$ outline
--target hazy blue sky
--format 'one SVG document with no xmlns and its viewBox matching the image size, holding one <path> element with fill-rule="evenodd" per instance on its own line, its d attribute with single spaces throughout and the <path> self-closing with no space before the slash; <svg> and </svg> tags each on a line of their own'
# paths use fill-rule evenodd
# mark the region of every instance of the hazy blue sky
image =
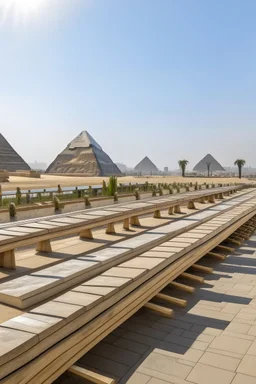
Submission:
<svg viewBox="0 0 256 384">
<path fill-rule="evenodd" d="M 237 157 L 246 159 L 248 165 L 256 165 L 256 22 L 256 0 L 32 0 L 38 3 L 38 9 L 22 12 L 22 2 L 32 5 L 30 0 L 0 0 L 0 115 L 1 131 L 15 148 L 28 162 L 36 160 L 49 163 L 81 130 L 86 129 L 114 160 L 134 167 L 146 154 L 160 167 L 176 168 L 177 160 L 184 158 L 190 160 L 190 168 L 207 153 L 211 153 L 224 165 L 231 165 Z"/>
</svg>

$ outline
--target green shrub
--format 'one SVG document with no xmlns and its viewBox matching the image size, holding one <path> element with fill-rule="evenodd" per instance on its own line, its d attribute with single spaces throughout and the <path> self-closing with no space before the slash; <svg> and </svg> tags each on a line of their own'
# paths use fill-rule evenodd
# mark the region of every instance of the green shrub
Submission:
<svg viewBox="0 0 256 384">
<path fill-rule="evenodd" d="M 187 192 L 191 191 L 190 190 L 188 185 L 185 186 L 186 192 Z"/>
<path fill-rule="evenodd" d="M 28 192 L 26 195 L 26 204 L 29 204 L 30 202 L 30 195 Z"/>
<path fill-rule="evenodd" d="M 140 200 L 140 193 L 138 188 L 136 188 L 134 194 L 134 195 L 136 199 L 136 200 Z"/>
<path fill-rule="evenodd" d="M 180 188 L 177 184 L 176 189 L 177 193 L 180 193 Z"/>
<path fill-rule="evenodd" d="M 90 207 L 91 205 L 89 197 L 90 196 L 86 194 L 84 195 L 85 207 Z"/>
<path fill-rule="evenodd" d="M 173 187 L 169 186 L 169 194 L 173 194 L 174 193 L 172 188 Z"/>
<path fill-rule="evenodd" d="M 60 209 L 60 202 L 59 198 L 55 195 L 53 198 L 54 207 L 55 211 L 59 211 Z"/>
<path fill-rule="evenodd" d="M 116 176 L 112 176 L 109 178 L 108 187 L 108 196 L 114 196 L 115 192 L 117 192 L 117 178 Z"/>
<path fill-rule="evenodd" d="M 16 200 L 18 205 L 22 204 L 21 203 L 21 198 L 22 196 L 21 191 L 19 187 L 17 187 L 16 196 Z"/>
<path fill-rule="evenodd" d="M 17 213 L 16 212 L 16 206 L 14 202 L 13 202 L 9 204 L 9 214 L 10 218 L 15 218 Z"/>
<path fill-rule="evenodd" d="M 61 194 L 62 193 L 62 189 L 60 185 L 58 185 L 58 194 Z"/>
<path fill-rule="evenodd" d="M 163 189 L 161 186 L 159 189 L 159 196 L 163 196 L 164 192 L 163 194 Z"/>
<path fill-rule="evenodd" d="M 105 196 L 107 195 L 108 190 L 107 185 L 105 180 L 103 180 L 102 185 L 102 195 Z"/>
<path fill-rule="evenodd" d="M 118 202 L 118 194 L 116 191 L 114 194 L 114 202 Z"/>
</svg>

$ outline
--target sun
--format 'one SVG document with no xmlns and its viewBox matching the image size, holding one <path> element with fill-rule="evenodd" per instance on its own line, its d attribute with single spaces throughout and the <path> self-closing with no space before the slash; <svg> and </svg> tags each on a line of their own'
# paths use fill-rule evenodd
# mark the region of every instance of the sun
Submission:
<svg viewBox="0 0 256 384">
<path fill-rule="evenodd" d="M 23 21 L 29 17 L 33 14 L 38 13 L 40 10 L 49 0 L 0 0 L 0 12 L 1 16 L 5 19 L 11 17 L 9 16 L 14 17 L 16 21 L 20 20 L 24 20 Z"/>
</svg>

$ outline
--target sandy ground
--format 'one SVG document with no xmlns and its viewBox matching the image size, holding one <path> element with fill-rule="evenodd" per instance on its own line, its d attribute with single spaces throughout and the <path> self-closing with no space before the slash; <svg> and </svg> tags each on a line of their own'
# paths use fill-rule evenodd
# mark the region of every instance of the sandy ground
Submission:
<svg viewBox="0 0 256 384">
<path fill-rule="evenodd" d="M 18 187 L 25 189 L 42 188 L 57 187 L 59 183 L 62 186 L 78 186 L 101 185 L 104 178 L 107 182 L 109 177 L 72 177 L 62 176 L 46 175 L 42 175 L 40 179 L 36 179 L 23 177 L 13 176 L 10 177 L 10 182 L 1 184 L 4 191 L 14 190 Z M 127 176 L 125 177 L 119 177 L 118 180 L 119 183 L 144 183 L 147 181 L 150 183 L 157 183 L 161 182 L 163 183 L 184 182 L 188 183 L 191 182 L 195 183 L 196 181 L 199 183 L 209 182 L 210 183 L 226 183 L 237 182 L 250 183 L 252 182 L 245 178 L 240 179 L 236 178 L 192 178 L 188 177 L 184 178 L 177 176 L 157 176 L 139 177 Z"/>
</svg>

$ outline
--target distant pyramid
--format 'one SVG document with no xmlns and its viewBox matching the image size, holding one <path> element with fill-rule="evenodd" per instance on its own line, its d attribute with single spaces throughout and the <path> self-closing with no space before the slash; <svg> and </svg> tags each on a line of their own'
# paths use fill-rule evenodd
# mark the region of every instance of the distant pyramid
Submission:
<svg viewBox="0 0 256 384">
<path fill-rule="evenodd" d="M 0 169 L 3 169 L 12 172 L 14 172 L 18 170 L 24 170 L 28 171 L 31 169 L 28 165 L 22 158 L 12 147 L 0 132 Z"/>
<path fill-rule="evenodd" d="M 92 137 L 87 131 L 82 131 L 56 158 L 51 164 L 46 171 L 46 173 L 57 174 L 84 174 L 84 176 L 108 176 L 121 174 L 120 171 L 107 154 L 103 151 L 101 147 Z"/>
<path fill-rule="evenodd" d="M 134 169 L 137 172 L 143 174 L 152 175 L 150 174 L 155 174 L 159 173 L 159 171 L 155 164 L 146 156 L 138 163 Z"/>
<path fill-rule="evenodd" d="M 193 170 L 196 172 L 201 173 L 210 173 L 218 171 L 225 171 L 225 170 L 221 165 L 211 154 L 207 154 L 194 168 Z"/>
</svg>

